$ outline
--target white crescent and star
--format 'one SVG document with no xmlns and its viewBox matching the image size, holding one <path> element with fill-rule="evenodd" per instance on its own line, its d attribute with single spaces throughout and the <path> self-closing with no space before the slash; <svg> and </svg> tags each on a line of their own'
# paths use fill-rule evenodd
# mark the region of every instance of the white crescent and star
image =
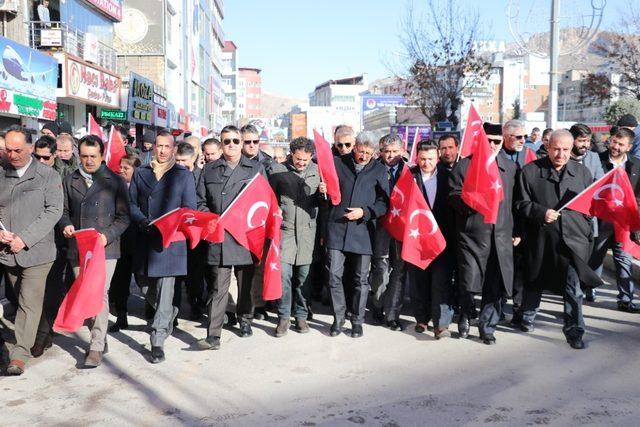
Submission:
<svg viewBox="0 0 640 427">
<path fill-rule="evenodd" d="M 405 200 L 405 196 L 403 192 L 396 186 L 393 190 L 393 193 L 397 193 L 401 198 L 401 204 L 404 204 Z"/>
<path fill-rule="evenodd" d="M 438 229 L 438 225 L 432 212 L 428 210 L 424 209 L 415 209 L 411 214 L 409 218 L 409 223 L 411 223 L 415 216 L 419 215 L 423 215 L 432 223 L 432 228 L 428 235 L 432 235 L 436 233 Z M 418 229 L 410 229 L 410 236 L 416 238 L 419 236 Z"/>
<path fill-rule="evenodd" d="M 621 206 L 625 203 L 623 202 L 624 198 L 624 190 L 617 184 L 613 183 L 611 184 L 606 184 L 601 187 L 594 193 L 593 198 L 595 200 L 604 200 L 600 195 L 603 191 L 607 189 L 611 189 L 611 193 L 613 196 L 613 203 L 617 206 Z M 619 190 L 622 194 L 622 200 L 618 199 L 615 195 L 615 190 Z"/>
<path fill-rule="evenodd" d="M 188 216 L 185 216 L 184 223 L 192 225 L 196 218 L 193 214 L 188 214 Z"/>
<path fill-rule="evenodd" d="M 249 228 L 253 229 L 264 225 L 266 221 L 264 220 L 261 221 L 261 224 L 257 225 L 253 225 L 252 222 L 253 217 L 257 211 L 258 209 L 263 208 L 268 210 L 269 208 L 268 204 L 266 202 L 262 201 L 257 201 L 259 202 L 256 202 L 249 208 L 247 216 L 247 224 Z"/>
</svg>

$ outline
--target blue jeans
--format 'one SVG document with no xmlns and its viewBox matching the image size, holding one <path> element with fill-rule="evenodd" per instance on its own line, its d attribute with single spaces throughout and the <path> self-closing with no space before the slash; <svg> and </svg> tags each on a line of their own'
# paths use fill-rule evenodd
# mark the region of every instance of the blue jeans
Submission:
<svg viewBox="0 0 640 427">
<path fill-rule="evenodd" d="M 301 319 L 306 320 L 308 313 L 308 303 L 310 296 L 310 282 L 309 277 L 310 265 L 292 265 L 283 262 L 281 266 L 282 288 L 282 295 L 278 305 L 278 317 L 281 319 L 290 319 L 292 310 L 292 298 L 294 305 L 294 315 L 296 319 Z"/>
</svg>

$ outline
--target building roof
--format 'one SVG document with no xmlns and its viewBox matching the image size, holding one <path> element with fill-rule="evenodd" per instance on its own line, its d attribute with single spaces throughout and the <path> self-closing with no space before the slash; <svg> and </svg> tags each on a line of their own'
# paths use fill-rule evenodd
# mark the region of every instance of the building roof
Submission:
<svg viewBox="0 0 640 427">
<path fill-rule="evenodd" d="M 227 40 L 226 42 L 225 40 L 223 51 L 227 52 L 231 52 L 237 50 L 237 47 L 233 41 Z"/>
<path fill-rule="evenodd" d="M 359 85 L 363 84 L 364 79 L 363 75 L 356 76 L 350 77 L 334 80 L 330 80 L 323 83 L 317 86 L 314 90 L 318 90 L 324 87 L 331 85 Z"/>
<path fill-rule="evenodd" d="M 261 70 L 260 68 L 242 67 L 239 67 L 238 70 L 241 71 L 252 71 L 258 74 L 262 71 Z"/>
</svg>

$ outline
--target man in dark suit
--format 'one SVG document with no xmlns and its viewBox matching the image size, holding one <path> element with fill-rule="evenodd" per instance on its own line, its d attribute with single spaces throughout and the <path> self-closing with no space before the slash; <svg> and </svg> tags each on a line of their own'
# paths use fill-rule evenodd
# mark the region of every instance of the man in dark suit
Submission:
<svg viewBox="0 0 640 427">
<path fill-rule="evenodd" d="M 76 277 L 79 273 L 79 255 L 76 241 L 72 238 L 77 229 L 95 228 L 100 234 L 100 243 L 105 246 L 106 270 L 106 277 L 104 293 L 104 304 L 100 313 L 94 318 L 90 328 L 91 334 L 90 346 L 85 359 L 84 368 L 94 368 L 101 364 L 103 352 L 107 349 L 106 339 L 109 315 L 109 306 L 108 293 L 117 260 L 120 256 L 120 237 L 130 224 L 128 191 L 124 180 L 112 171 L 103 163 L 104 146 L 99 136 L 87 135 L 79 141 L 80 168 L 66 177 L 63 184 L 65 198 L 63 214 L 59 224 L 68 240 L 67 256 Z"/>
<path fill-rule="evenodd" d="M 598 235 L 595 240 L 594 249 L 589 264 L 598 274 L 602 274 L 604 258 L 608 249 L 612 249 L 615 268 L 616 282 L 618 290 L 617 303 L 618 310 L 633 313 L 640 313 L 640 307 L 633 303 L 635 285 L 632 273 L 633 258 L 630 254 L 622 250 L 622 245 L 615 241 L 613 224 L 598 220 Z M 636 200 L 640 203 L 640 160 L 630 155 L 635 136 L 634 132 L 626 128 L 619 128 L 617 132 L 612 136 L 607 151 L 600 154 L 603 170 L 607 173 L 615 167 L 624 167 L 636 195 Z M 636 232 L 634 239 L 639 240 Z"/>
<path fill-rule="evenodd" d="M 516 170 L 516 165 L 498 154 L 503 142 L 489 124 L 485 124 L 485 131 L 489 136 L 493 135 L 499 138 L 488 138 L 501 176 L 504 199 L 500 202 L 498 215 L 496 224 L 486 224 L 482 215 L 468 207 L 461 197 L 463 184 L 470 162 L 469 157 L 460 160 L 453 169 L 450 178 L 450 203 L 456 213 L 457 259 L 458 282 L 460 289 L 460 318 L 458 323 L 459 337 L 468 338 L 472 298 L 468 295 L 478 293 L 482 293 L 481 312 L 477 321 L 481 340 L 488 345 L 496 344 L 494 333 L 502 311 L 502 297 L 511 295 L 513 280 L 513 223 L 512 204 Z"/>
<path fill-rule="evenodd" d="M 591 218 L 571 210 L 557 211 L 565 204 L 589 186 L 593 181 L 590 171 L 578 162 L 570 161 L 570 155 L 573 145 L 573 136 L 566 129 L 552 132 L 548 150 L 548 157 L 537 160 L 525 166 L 518 180 L 518 199 L 515 205 L 515 213 L 524 219 L 525 233 L 527 238 L 525 254 L 525 278 L 523 300 L 521 308 L 522 318 L 521 331 L 528 332 L 534 331 L 534 321 L 544 289 L 564 295 L 564 326 L 563 331 L 570 346 L 576 349 L 584 348 L 582 337 L 584 333 L 584 322 L 582 312 L 583 294 L 580 287 L 581 281 L 590 286 L 596 286 L 603 283 L 587 264 L 590 255 L 593 232 Z"/>
<path fill-rule="evenodd" d="M 251 321 L 253 317 L 253 306 L 251 293 L 256 261 L 250 251 L 237 242 L 230 233 L 225 231 L 223 243 L 209 243 L 205 276 L 207 287 L 208 320 L 207 337 L 198 341 L 199 348 L 206 350 L 211 349 L 216 350 L 220 348 L 220 339 L 227 303 L 232 271 L 235 275 L 238 288 L 238 300 L 235 309 L 240 320 L 241 337 L 248 337 L 252 335 Z M 221 158 L 211 163 L 206 164 L 198 184 L 198 210 L 222 214 L 250 181 L 259 173 L 264 173 L 263 167 L 257 162 L 253 161 L 242 155 L 242 140 L 240 130 L 233 126 L 225 126 L 221 132 L 223 154 Z"/>
<path fill-rule="evenodd" d="M 370 132 L 362 132 L 357 137 L 353 152 L 334 159 L 342 196 L 341 203 L 328 211 L 326 245 L 327 252 L 326 265 L 329 276 L 329 285 L 334 321 L 330 329 L 330 336 L 338 336 L 342 331 L 347 311 L 344 286 L 353 283 L 353 300 L 351 309 L 352 337 L 362 337 L 364 317 L 369 288 L 368 277 L 375 235 L 376 219 L 387 213 L 389 201 L 389 181 L 386 168 L 380 162 L 372 161 L 378 142 L 374 134 Z M 354 278 L 343 277 L 345 262 L 351 262 Z"/>
<path fill-rule="evenodd" d="M 404 297 L 404 288 L 406 273 L 405 263 L 401 256 L 402 243 L 392 238 L 379 221 L 376 228 L 373 255 L 371 263 L 370 284 L 372 292 L 373 314 L 375 323 L 381 323 L 386 317 L 386 324 L 391 330 L 400 331 L 404 329 L 399 319 Z M 402 159 L 403 149 L 403 140 L 398 134 L 389 134 L 382 137 L 379 142 L 381 152 L 379 162 L 385 167 L 390 191 L 392 191 L 405 165 Z"/>
<path fill-rule="evenodd" d="M 432 320 L 436 339 L 450 337 L 449 326 L 452 320 L 453 312 L 451 301 L 453 276 L 455 265 L 455 242 L 453 214 L 449 204 L 449 165 L 438 160 L 438 145 L 427 142 L 419 145 L 417 151 L 417 165 L 411 168 L 412 174 L 432 212 L 440 229 L 447 243 L 445 250 L 424 270 L 412 265 L 408 266 L 408 279 L 411 292 L 411 299 L 416 322 L 416 332 L 424 332 L 427 328 L 427 323 Z"/>
<path fill-rule="evenodd" d="M 155 219 L 175 209 L 184 207 L 196 209 L 196 194 L 193 174 L 185 168 L 175 164 L 176 145 L 173 136 L 167 131 L 162 131 L 157 134 L 154 149 L 154 157 L 150 164 L 137 168 L 129 187 L 131 219 L 141 230 L 136 251 L 134 255 L 134 272 L 144 279 L 143 289 L 150 305 L 156 309 L 152 325 L 151 340 L 151 363 L 161 363 L 165 358 L 163 344 L 167 337 L 171 335 L 173 328 L 173 322 L 179 310 L 173 304 L 175 277 L 187 275 L 187 249 L 185 241 L 173 242 L 167 249 L 163 248 L 161 237 L 157 229 L 149 224 Z"/>
</svg>

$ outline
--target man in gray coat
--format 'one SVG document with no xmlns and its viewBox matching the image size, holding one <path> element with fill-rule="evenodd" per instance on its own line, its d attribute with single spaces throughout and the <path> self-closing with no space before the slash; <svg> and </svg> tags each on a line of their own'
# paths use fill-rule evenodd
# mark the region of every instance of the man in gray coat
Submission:
<svg viewBox="0 0 640 427">
<path fill-rule="evenodd" d="M 281 245 L 282 296 L 278 305 L 279 321 L 275 331 L 276 338 L 284 336 L 289 329 L 292 306 L 292 292 L 295 309 L 295 330 L 301 334 L 310 331 L 306 321 L 308 314 L 308 303 L 310 295 L 309 271 L 313 258 L 317 227 L 318 209 L 326 190 L 326 185 L 320 181 L 320 176 L 317 165 L 310 160 L 315 150 L 312 140 L 302 137 L 293 140 L 290 145 L 290 156 L 284 164 L 274 163 L 271 170 L 270 181 L 278 200 L 283 215 Z"/>
<path fill-rule="evenodd" d="M 24 371 L 26 361 L 31 357 L 30 350 L 34 344 L 42 311 L 46 279 L 56 255 L 53 228 L 62 215 L 63 203 L 63 194 L 60 176 L 55 170 L 36 161 L 32 157 L 33 147 L 26 131 L 21 126 L 11 126 L 6 135 L 6 154 L 7 160 L 5 169 L 0 169 L 0 220 L 3 224 L 0 228 L 0 264 L 4 265 L 9 281 L 16 291 L 19 301 L 19 305 L 15 321 L 15 333 L 16 343 L 10 351 L 10 362 L 6 372 L 10 375 L 21 375 Z"/>
</svg>

